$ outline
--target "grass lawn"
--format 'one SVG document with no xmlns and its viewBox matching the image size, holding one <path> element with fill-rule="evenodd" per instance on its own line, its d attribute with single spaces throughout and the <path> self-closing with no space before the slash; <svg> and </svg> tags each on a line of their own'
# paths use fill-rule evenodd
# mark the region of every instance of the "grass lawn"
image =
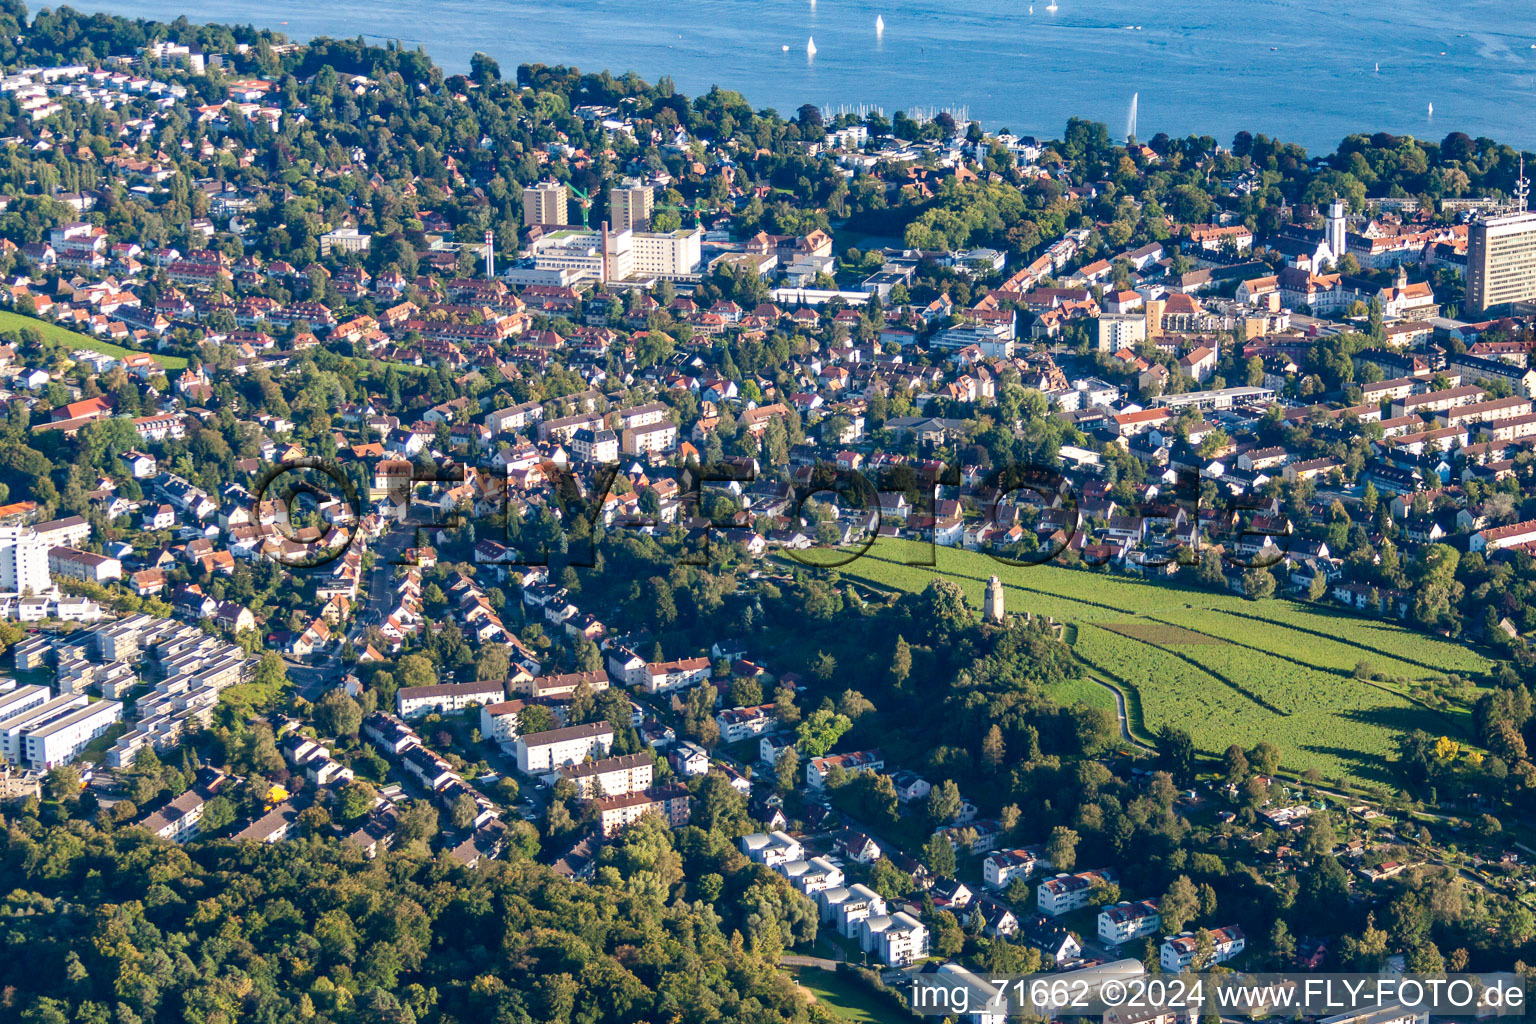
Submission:
<svg viewBox="0 0 1536 1024">
<path fill-rule="evenodd" d="M 863 959 L 861 950 L 857 942 L 841 935 L 832 927 L 824 927 L 818 933 L 814 955 L 822 956 L 833 959 L 841 959 L 857 964 Z"/>
<path fill-rule="evenodd" d="M 400 372 L 411 374 L 421 374 L 433 372 L 432 366 L 380 359 L 347 356 L 332 352 L 332 354 L 351 364 L 360 371 L 370 373 L 376 368 L 381 372 L 391 366 Z"/>
<path fill-rule="evenodd" d="M 1068 625 L 1064 636 L 1090 672 L 1115 683 L 1126 693 L 1135 731 L 1153 734 L 1169 724 L 1188 730 L 1203 753 L 1218 755 L 1234 742 L 1249 747 L 1268 739 L 1282 748 L 1282 768 L 1299 773 L 1315 766 L 1328 778 L 1348 782 L 1392 782 L 1387 766 L 1400 736 L 1414 728 L 1466 742 L 1471 738 L 1470 709 L 1483 687 L 1438 688 L 1445 700 L 1426 701 L 1408 693 L 1408 687 L 1456 675 L 1478 678 L 1490 671 L 1489 661 L 1474 648 L 1333 608 L 1283 599 L 1252 602 L 1237 596 L 1120 575 L 1048 565 L 1016 567 L 998 562 L 981 553 L 938 547 L 935 566 L 921 566 L 931 549 L 910 542 L 881 540 L 865 555 L 839 570 L 849 580 L 905 591 L 919 591 L 937 577 L 959 583 L 972 607 L 979 609 L 986 580 L 995 573 L 1004 583 L 1008 611 L 1049 615 Z M 1113 708 L 1112 695 L 1085 679 L 1057 687 L 1056 699 Z M 1355 667 L 1363 662 L 1386 681 L 1355 679 Z"/>
<path fill-rule="evenodd" d="M 5 670 L 4 674 L 16 679 L 18 686 L 40 685 L 45 686 L 50 686 L 54 680 L 55 672 L 51 667 L 25 670 Z"/>
<path fill-rule="evenodd" d="M 113 724 L 105 733 L 93 740 L 82 751 L 76 760 L 99 765 L 103 763 L 107 752 L 122 734 L 129 729 L 129 724 L 121 722 Z"/>
<path fill-rule="evenodd" d="M 735 759 L 748 766 L 758 766 L 761 751 L 760 738 L 755 737 L 733 743 L 724 745 L 721 749 L 724 754 Z"/>
<path fill-rule="evenodd" d="M 912 1013 L 895 999 L 881 996 L 835 973 L 813 968 L 796 968 L 791 971 L 799 985 L 815 996 L 818 1004 L 826 1008 L 838 1019 L 863 1024 L 887 1024 L 891 1021 L 909 1018 Z"/>
<path fill-rule="evenodd" d="M 1112 711 L 1117 711 L 1116 703 L 1113 695 L 1101 685 L 1085 677 L 1054 684 L 1047 688 L 1049 695 L 1059 703 L 1070 706 L 1080 702 L 1092 707 L 1102 708 Z"/>
<path fill-rule="evenodd" d="M 75 332 L 62 326 L 9 311 L 0 311 L 0 331 L 18 331 L 28 328 L 38 331 L 47 345 L 69 349 L 84 349 L 120 358 L 136 351 Z M 152 354 L 153 359 L 165 370 L 181 370 L 186 368 L 187 361 L 184 357 Z"/>
</svg>

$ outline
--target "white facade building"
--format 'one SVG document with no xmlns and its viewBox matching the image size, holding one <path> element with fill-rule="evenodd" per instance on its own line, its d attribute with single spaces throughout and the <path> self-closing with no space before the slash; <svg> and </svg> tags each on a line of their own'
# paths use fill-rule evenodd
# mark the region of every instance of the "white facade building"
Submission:
<svg viewBox="0 0 1536 1024">
<path fill-rule="evenodd" d="M 504 744 L 509 744 L 516 739 L 520 728 L 520 713 L 525 704 L 519 700 L 514 700 L 482 705 L 480 711 L 480 729 L 482 738 Z"/>
<path fill-rule="evenodd" d="M 0 592 L 40 595 L 51 590 L 48 561 L 49 545 L 47 540 L 38 536 L 29 527 L 0 527 Z"/>
<path fill-rule="evenodd" d="M 666 278 L 683 277 L 697 272 L 702 257 L 701 250 L 703 231 L 697 227 L 665 233 L 645 232 L 632 232 L 630 241 L 631 265 L 632 274 L 637 277 L 654 276 Z"/>
<path fill-rule="evenodd" d="M 648 751 L 636 753 L 565 766 L 559 769 L 558 774 L 573 783 L 579 796 L 584 798 L 625 796 L 645 791 L 653 785 L 654 764 Z"/>
<path fill-rule="evenodd" d="M 1124 313 L 1122 314 L 1105 314 L 1097 318 L 1097 349 L 1102 352 L 1115 352 L 1122 348 L 1136 349 L 1147 340 L 1146 315 L 1139 313 Z"/>
<path fill-rule="evenodd" d="M 845 889 L 840 887 L 823 891 L 829 894 L 842 892 L 842 898 L 837 901 L 834 908 L 839 933 L 848 938 L 859 938 L 861 934 L 860 926 L 867 918 L 884 916 L 887 912 L 887 904 L 883 897 L 863 884 L 856 884 Z"/>
<path fill-rule="evenodd" d="M 0 723 L 9 757 L 13 748 L 28 765 L 39 770 L 47 770 L 69 763 L 90 743 L 122 718 L 123 706 L 119 701 L 105 700 L 89 703 L 82 693 L 58 698 L 21 715 L 22 722 L 13 725 L 15 718 Z"/>
<path fill-rule="evenodd" d="M 589 757 L 603 757 L 614 742 L 613 728 L 605 722 L 585 724 L 521 736 L 517 739 L 515 748 L 519 769 L 526 774 L 538 774 L 551 771 L 564 765 L 580 764 Z"/>
<path fill-rule="evenodd" d="M 743 836 L 738 841 L 742 852 L 755 862 L 770 867 L 775 867 L 804 859 L 804 848 L 798 840 L 782 831 L 776 831 L 769 833 L 760 833 Z"/>
<path fill-rule="evenodd" d="M 50 700 L 50 692 L 48 687 L 39 685 L 25 685 L 0 695 L 0 723 L 24 712 L 42 705 Z"/>
<path fill-rule="evenodd" d="M 981 325 L 963 325 L 941 331 L 933 336 L 929 343 L 931 348 L 952 351 L 977 346 L 982 356 L 989 359 L 1006 359 L 1012 357 L 1016 343 L 1014 330 L 1011 325 L 997 324 Z"/>
<path fill-rule="evenodd" d="M 640 677 L 647 691 L 651 693 L 669 692 L 693 685 L 707 679 L 712 669 L 707 658 L 698 657 L 671 661 L 646 664 Z"/>
<path fill-rule="evenodd" d="M 88 703 L 88 697 L 83 693 L 56 696 L 14 711 L 0 721 L 0 752 L 8 762 L 15 764 L 23 761 L 24 737 L 26 732 Z"/>
<path fill-rule="evenodd" d="M 1161 926 L 1160 899 L 1151 899 L 1138 902 L 1125 901 L 1103 908 L 1098 916 L 1097 927 L 1100 940 L 1115 945 L 1157 933 Z"/>
<path fill-rule="evenodd" d="M 1197 936 L 1194 932 L 1185 931 L 1176 936 L 1167 937 L 1160 947 L 1160 962 L 1164 970 L 1170 973 L 1179 973 L 1192 967 L 1197 957 L 1199 944 Z M 1242 952 L 1246 944 L 1245 936 L 1241 928 L 1234 925 L 1210 930 L 1213 945 L 1211 963 L 1221 963 L 1233 958 Z M 1202 964 L 1198 967 L 1203 970 L 1211 964 Z"/>
<path fill-rule="evenodd" d="M 860 944 L 864 951 L 873 953 L 886 964 L 893 966 L 907 966 L 926 956 L 928 951 L 928 938 L 926 926 L 913 916 L 904 912 L 891 915 L 881 915 L 864 918 L 860 927 Z"/>
<path fill-rule="evenodd" d="M 842 886 L 846 880 L 843 870 L 826 858 L 817 857 L 810 860 L 795 860 L 778 865 L 777 870 L 801 891 L 809 895 L 827 889 Z"/>
<path fill-rule="evenodd" d="M 1060 874 L 1039 884 L 1037 892 L 1037 905 L 1042 912 L 1056 916 L 1081 908 L 1090 902 L 1096 882 L 1113 883 L 1117 879 L 1113 871 L 1105 870 L 1087 871 L 1076 874 Z"/>
<path fill-rule="evenodd" d="M 485 705 L 503 703 L 506 695 L 501 681 L 454 684 L 442 684 L 430 686 L 401 688 L 397 693 L 397 713 L 403 718 L 417 717 L 434 711 L 440 713 L 460 711 L 474 705 Z"/>
<path fill-rule="evenodd" d="M 990 889 L 1006 889 L 1015 878 L 1028 878 L 1037 868 L 1050 866 L 1039 855 L 1037 851 L 1029 848 L 994 851 L 988 855 L 983 864 L 983 881 Z"/>
<path fill-rule="evenodd" d="M 763 735 L 776 727 L 778 722 L 774 704 L 723 709 L 714 716 L 723 742 L 734 743 Z"/>
</svg>

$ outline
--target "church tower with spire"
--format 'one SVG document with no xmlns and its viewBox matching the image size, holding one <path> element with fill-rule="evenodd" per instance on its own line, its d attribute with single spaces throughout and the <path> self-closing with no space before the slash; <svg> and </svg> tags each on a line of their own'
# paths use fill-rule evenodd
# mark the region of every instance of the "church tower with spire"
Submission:
<svg viewBox="0 0 1536 1024">
<path fill-rule="evenodd" d="M 1346 251 L 1347 220 L 1344 201 L 1340 198 L 1335 198 L 1329 207 L 1326 219 L 1325 240 L 1335 267 Z"/>
</svg>

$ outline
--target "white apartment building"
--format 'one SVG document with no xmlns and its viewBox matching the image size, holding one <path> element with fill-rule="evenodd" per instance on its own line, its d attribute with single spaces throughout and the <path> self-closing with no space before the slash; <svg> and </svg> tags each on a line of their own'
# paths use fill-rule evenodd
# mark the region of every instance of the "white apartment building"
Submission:
<svg viewBox="0 0 1536 1024">
<path fill-rule="evenodd" d="M 1434 419 L 1435 425 L 1454 427 L 1469 423 L 1496 423 L 1529 415 L 1533 409 L 1530 400 L 1516 395 L 1506 398 L 1476 402 L 1437 413 Z"/>
<path fill-rule="evenodd" d="M 607 668 L 610 678 L 628 686 L 637 686 L 647 681 L 647 664 L 643 659 L 627 648 L 616 645 L 609 650 L 607 658 Z"/>
<path fill-rule="evenodd" d="M 850 775 L 865 772 L 879 772 L 885 767 L 885 763 L 879 751 L 869 750 L 830 755 L 810 759 L 806 766 L 806 781 L 811 788 L 819 790 L 824 788 L 826 778 L 834 767 L 840 767 Z"/>
<path fill-rule="evenodd" d="M 988 887 L 999 890 L 1007 888 L 1014 878 L 1028 878 L 1037 868 L 1049 866 L 1034 848 L 1019 848 L 1018 849 L 994 851 L 988 855 L 983 864 L 983 881 Z"/>
<path fill-rule="evenodd" d="M 123 717 L 123 705 L 118 701 L 103 700 L 66 710 L 60 714 L 33 722 L 20 731 L 22 758 L 34 769 L 47 770 L 69 763 L 93 740 L 100 736 Z"/>
<path fill-rule="evenodd" d="M 0 592 L 40 595 L 51 590 L 48 560 L 50 544 L 27 527 L 0 527 Z"/>
<path fill-rule="evenodd" d="M 1484 388 L 1469 384 L 1442 390 L 1410 395 L 1394 400 L 1391 405 L 1392 417 L 1444 412 L 1450 409 L 1483 401 L 1487 395 Z"/>
<path fill-rule="evenodd" d="M 135 824 L 148 830 L 161 838 L 180 843 L 196 838 L 200 831 L 200 822 L 208 802 L 222 786 L 224 779 L 222 774 L 207 786 L 197 785 L 183 793 L 159 809 L 139 819 Z"/>
<path fill-rule="evenodd" d="M 573 453 L 580 461 L 599 464 L 608 464 L 616 461 L 619 453 L 619 440 L 612 430 L 605 429 L 579 428 L 571 435 L 571 446 Z"/>
<path fill-rule="evenodd" d="M 1178 973 L 1188 969 L 1193 965 L 1197 955 L 1198 941 L 1195 933 L 1186 931 L 1177 936 L 1167 937 L 1160 947 L 1160 962 L 1164 970 L 1170 973 Z M 1213 946 L 1212 963 L 1221 963 L 1231 959 L 1242 952 L 1246 944 L 1245 935 L 1240 927 L 1234 925 L 1210 930 Z M 1202 969 L 1211 965 L 1201 964 Z"/>
<path fill-rule="evenodd" d="M 777 726 L 776 705 L 768 704 L 763 706 L 730 708 L 721 710 L 715 717 L 723 742 L 732 743 L 763 735 Z"/>
<path fill-rule="evenodd" d="M 1161 928 L 1160 899 L 1150 899 L 1137 902 L 1125 901 L 1103 908 L 1098 917 L 1098 934 L 1102 941 L 1115 945 L 1154 934 Z"/>
<path fill-rule="evenodd" d="M 916 918 L 904 912 L 894 914 L 869 917 L 863 920 L 860 929 L 861 950 L 875 954 L 882 962 L 892 966 L 907 966 L 928 955 L 928 936 L 926 927 Z"/>
<path fill-rule="evenodd" d="M 64 546 L 57 546 L 50 549 L 48 555 L 48 566 L 50 573 L 78 580 L 100 583 L 122 578 L 122 565 L 120 560 L 105 555 Z"/>
<path fill-rule="evenodd" d="M 776 869 L 801 891 L 809 895 L 828 889 L 841 886 L 846 882 L 843 870 L 825 857 L 817 857 L 810 860 L 795 860 L 778 865 Z"/>
<path fill-rule="evenodd" d="M 14 593 L 0 594 L 0 619 L 11 619 L 21 622 L 40 622 L 52 617 L 62 621 L 93 622 L 102 617 L 102 610 L 96 602 L 88 598 L 64 596 L 55 591 L 41 597 L 23 597 Z"/>
<path fill-rule="evenodd" d="M 23 762 L 24 740 L 26 731 L 88 704 L 88 697 L 83 693 L 56 696 L 18 709 L 0 720 L 0 752 L 8 762 L 15 764 Z"/>
<path fill-rule="evenodd" d="M 579 725 L 521 736 L 517 739 L 515 748 L 519 769 L 526 774 L 534 775 L 548 772 L 564 765 L 580 764 L 588 758 L 604 756 L 613 743 L 614 734 L 611 726 L 604 722 Z"/>
<path fill-rule="evenodd" d="M 397 713 L 403 718 L 414 718 L 431 712 L 446 713 L 461 711 L 473 705 L 485 705 L 503 702 L 506 695 L 501 681 L 490 681 L 401 688 L 397 693 Z"/>
<path fill-rule="evenodd" d="M 1536 520 L 1528 520 L 1497 527 L 1488 527 L 1473 534 L 1468 543 L 1469 550 L 1476 552 L 1492 552 L 1529 543 L 1536 539 Z"/>
<path fill-rule="evenodd" d="M 1135 349 L 1147 340 L 1146 316 L 1140 313 L 1102 314 L 1096 321 L 1098 350 L 1102 352 L 1115 352 L 1122 348 Z"/>
<path fill-rule="evenodd" d="M 1070 874 L 1060 874 L 1041 883 L 1037 890 L 1037 906 L 1042 912 L 1056 916 L 1081 908 L 1089 903 L 1095 883 L 1115 883 L 1116 874 L 1108 869 Z"/>
<path fill-rule="evenodd" d="M 516 739 L 520 728 L 520 714 L 525 705 L 523 701 L 513 700 L 482 705 L 480 711 L 480 730 L 482 738 L 502 744 L 509 744 Z"/>
<path fill-rule="evenodd" d="M 887 912 L 887 904 L 883 897 L 865 885 L 858 883 L 849 887 L 837 887 L 825 890 L 818 895 L 818 901 L 825 899 L 837 922 L 838 933 L 845 937 L 855 939 L 861 936 L 860 924 L 869 918 L 884 916 Z"/>
<path fill-rule="evenodd" d="M 655 765 L 647 752 L 636 753 L 564 766 L 558 769 L 559 776 L 571 781 L 581 797 L 621 796 L 644 791 L 652 786 Z"/>
<path fill-rule="evenodd" d="M 1483 218 L 1474 221 L 1468 230 L 1466 304 L 1468 312 L 1478 312 L 1496 306 L 1536 299 L 1536 212 L 1521 212 L 1513 214 Z"/>
<path fill-rule="evenodd" d="M 799 841 L 785 832 L 777 830 L 769 833 L 759 833 L 742 836 L 738 841 L 741 851 L 756 863 L 776 868 L 782 865 L 804 859 L 804 848 Z"/>
<path fill-rule="evenodd" d="M 320 248 L 322 257 L 337 251 L 346 252 L 368 252 L 371 244 L 371 235 L 359 232 L 355 227 L 342 227 L 320 236 Z"/>
<path fill-rule="evenodd" d="M 25 685 L 0 695 L 0 722 L 50 701 L 50 691 L 48 687 L 40 685 Z"/>
<path fill-rule="evenodd" d="M 176 68 L 184 64 L 193 74 L 204 75 L 208 59 L 201 50 L 188 45 L 165 41 L 156 41 L 141 49 L 141 60 L 144 67 Z"/>
<path fill-rule="evenodd" d="M 48 522 L 36 524 L 31 528 L 33 534 L 50 545 L 78 547 L 89 540 L 91 529 L 89 522 L 83 516 L 70 516 Z"/>
<path fill-rule="evenodd" d="M 654 402 L 621 410 L 616 414 L 619 426 L 624 430 L 668 422 L 670 409 L 665 403 Z"/>
<path fill-rule="evenodd" d="M 650 814 L 658 815 L 671 829 L 688 824 L 690 809 L 690 798 L 686 787 L 674 784 L 619 796 L 593 798 L 592 804 L 597 813 L 601 832 L 604 838 L 610 838 L 634 822 Z"/>
<path fill-rule="evenodd" d="M 487 413 L 483 420 L 484 425 L 493 432 L 498 433 L 521 430 L 543 418 L 543 406 L 535 402 L 528 402 Z"/>
<path fill-rule="evenodd" d="M 630 242 L 632 275 L 639 277 L 655 276 L 665 278 L 681 278 L 695 273 L 701 262 L 702 229 L 692 228 L 665 233 L 633 232 Z"/>
<path fill-rule="evenodd" d="M 665 662 L 650 663 L 645 666 L 643 679 L 646 690 L 652 693 L 666 692 L 689 686 L 707 679 L 711 670 L 708 659 L 703 657 Z"/>
<path fill-rule="evenodd" d="M 624 429 L 621 434 L 621 448 L 626 454 L 642 455 L 652 452 L 669 452 L 677 446 L 678 430 L 674 424 L 664 422 Z"/>
</svg>

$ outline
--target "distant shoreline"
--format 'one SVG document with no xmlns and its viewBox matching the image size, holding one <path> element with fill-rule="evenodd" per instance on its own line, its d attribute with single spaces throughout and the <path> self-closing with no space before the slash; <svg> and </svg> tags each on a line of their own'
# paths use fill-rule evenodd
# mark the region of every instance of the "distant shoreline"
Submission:
<svg viewBox="0 0 1536 1024">
<path fill-rule="evenodd" d="M 1055 135 L 1071 115 L 1100 122 L 1122 137 L 1132 95 L 1140 93 L 1140 137 L 1209 135 L 1226 144 L 1239 129 L 1302 145 L 1312 154 L 1331 152 L 1348 134 L 1382 132 L 1437 141 L 1453 130 L 1536 150 L 1536 124 L 1509 116 L 1536 79 L 1536 9 L 1510 11 L 1495 32 L 1475 20 L 1475 13 L 1440 10 L 1431 0 L 1365 0 L 1344 10 L 1317 12 L 1265 4 L 1266 20 L 1186 0 L 1149 10 L 1128 0 L 1072 0 L 1054 14 L 975 10 L 962 4 L 889 0 L 794 5 L 795 16 L 765 17 L 759 0 L 711 0 L 706 10 L 679 0 L 658 0 L 642 10 L 621 0 L 588 0 L 577 8 L 530 0 L 438 0 L 433 21 L 424 23 L 407 11 L 342 0 L 318 8 L 279 1 L 258 9 L 263 26 L 304 44 L 320 36 L 419 47 L 446 73 L 462 72 L 479 49 L 510 69 L 520 63 L 562 64 L 590 72 L 632 70 L 650 82 L 666 74 L 689 96 L 716 85 L 741 92 L 758 109 L 794 110 L 804 103 L 880 106 L 888 118 L 897 110 L 963 108 L 990 130 L 1007 127 L 1020 134 Z M 230 0 L 208 0 L 193 13 L 179 0 L 97 0 L 79 9 L 166 21 L 182 15 L 204 24 L 253 25 L 252 9 Z M 804 48 L 813 34 L 819 51 L 809 59 Z"/>
</svg>

